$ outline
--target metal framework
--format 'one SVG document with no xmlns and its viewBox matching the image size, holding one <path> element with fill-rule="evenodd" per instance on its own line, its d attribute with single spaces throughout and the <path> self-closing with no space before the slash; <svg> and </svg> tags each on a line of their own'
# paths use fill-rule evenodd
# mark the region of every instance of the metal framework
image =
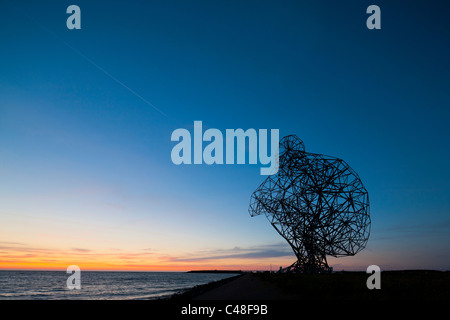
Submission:
<svg viewBox="0 0 450 320">
<path fill-rule="evenodd" d="M 256 190 L 251 196 L 249 212 L 252 217 L 263 213 L 280 235 L 287 240 L 298 260 L 284 271 L 308 273 L 321 273 L 330 271 L 326 257 L 327 255 L 337 257 L 354 255 L 364 249 L 370 234 L 370 226 L 369 201 L 368 193 L 356 172 L 343 160 L 330 156 L 305 152 L 303 141 L 293 134 L 285 137 L 280 141 L 279 160 L 279 170 L 277 174 L 268 177 Z"/>
</svg>

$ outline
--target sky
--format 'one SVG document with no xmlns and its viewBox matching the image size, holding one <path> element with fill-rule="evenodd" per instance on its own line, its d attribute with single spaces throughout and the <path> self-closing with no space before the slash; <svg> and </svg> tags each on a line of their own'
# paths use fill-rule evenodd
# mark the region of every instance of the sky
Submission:
<svg viewBox="0 0 450 320">
<path fill-rule="evenodd" d="M 250 217 L 248 210 L 251 193 L 264 181 L 259 164 L 221 165 L 175 165 L 171 160 L 171 133 L 180 127 L 192 131 L 195 121 L 202 121 L 203 129 L 279 129 L 280 137 L 293 133 L 303 140 L 307 152 L 320 153 L 344 159 L 359 175 L 370 195 L 371 233 L 366 248 L 355 256 L 327 259 L 334 270 L 365 270 L 370 265 L 378 265 L 383 270 L 416 269 L 450 270 L 450 148 L 450 81 L 448 4 L 435 1 L 177 1 L 6 1 L 0 3 L 0 269 L 63 269 L 76 264 L 83 270 L 177 271 L 209 269 L 276 270 L 296 261 L 293 252 L 264 216 Z M 373 3 L 381 8 L 381 30 L 368 30 L 366 8 Z M 67 6 L 74 4 L 81 8 L 81 29 L 67 29 Z"/>
</svg>

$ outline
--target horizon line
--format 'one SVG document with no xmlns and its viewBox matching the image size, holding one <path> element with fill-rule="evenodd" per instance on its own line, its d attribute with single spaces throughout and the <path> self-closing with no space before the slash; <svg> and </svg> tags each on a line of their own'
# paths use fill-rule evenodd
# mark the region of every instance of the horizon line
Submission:
<svg viewBox="0 0 450 320">
<path fill-rule="evenodd" d="M 80 271 L 89 272 L 161 272 L 174 273 L 178 272 L 185 273 L 196 271 L 194 272 L 208 272 L 215 271 L 219 273 L 221 271 L 228 273 L 233 271 L 240 272 L 263 272 L 278 273 L 278 269 L 277 271 L 266 269 L 252 269 L 248 270 L 244 269 L 243 270 L 229 269 L 205 269 L 183 270 L 139 270 L 105 269 L 83 269 Z M 381 272 L 397 272 L 406 271 L 410 272 L 413 271 L 422 271 L 445 272 L 450 272 L 450 269 L 432 269 L 424 268 L 422 269 L 415 268 L 411 269 L 382 269 Z M 3 271 L 55 271 L 66 272 L 66 269 L 42 269 L 38 268 L 34 269 L 30 268 L 26 269 L 22 268 L 10 269 L 12 268 L 0 268 L 0 272 Z M 366 270 L 350 270 L 340 269 L 332 271 L 332 273 L 347 272 L 362 272 L 366 273 Z"/>
</svg>

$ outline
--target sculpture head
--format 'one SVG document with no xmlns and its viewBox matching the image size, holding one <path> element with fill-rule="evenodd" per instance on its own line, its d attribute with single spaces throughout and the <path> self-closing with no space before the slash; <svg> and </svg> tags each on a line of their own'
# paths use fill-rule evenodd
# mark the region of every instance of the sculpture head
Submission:
<svg viewBox="0 0 450 320">
<path fill-rule="evenodd" d="M 258 187 L 251 197 L 249 211 L 252 216 L 264 214 L 278 233 L 286 239 L 293 249 L 298 260 L 290 268 L 302 272 L 320 272 L 329 270 L 326 258 L 327 254 L 334 257 L 353 255 L 362 250 L 367 243 L 370 231 L 369 201 L 367 192 L 359 177 L 346 162 L 340 159 L 324 155 L 305 152 L 304 144 L 296 135 L 285 136 L 280 142 L 279 169 L 277 174 L 269 177 Z"/>
</svg>

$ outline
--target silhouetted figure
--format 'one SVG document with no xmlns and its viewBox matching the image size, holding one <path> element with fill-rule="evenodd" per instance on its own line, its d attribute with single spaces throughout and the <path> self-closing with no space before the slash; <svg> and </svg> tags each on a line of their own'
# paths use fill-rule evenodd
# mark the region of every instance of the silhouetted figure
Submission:
<svg viewBox="0 0 450 320">
<path fill-rule="evenodd" d="M 347 163 L 340 159 L 334 157 L 306 152 L 302 141 L 296 135 L 290 135 L 283 138 L 280 142 L 279 170 L 277 174 L 268 177 L 251 196 L 249 211 L 252 216 L 259 215 L 264 213 L 272 225 L 290 244 L 297 258 L 296 262 L 286 269 L 286 271 L 313 273 L 331 272 L 325 256 L 328 255 L 336 257 L 354 255 L 364 248 L 368 240 L 370 232 L 370 225 L 369 202 L 368 194 L 357 173 L 353 171 Z"/>
</svg>

